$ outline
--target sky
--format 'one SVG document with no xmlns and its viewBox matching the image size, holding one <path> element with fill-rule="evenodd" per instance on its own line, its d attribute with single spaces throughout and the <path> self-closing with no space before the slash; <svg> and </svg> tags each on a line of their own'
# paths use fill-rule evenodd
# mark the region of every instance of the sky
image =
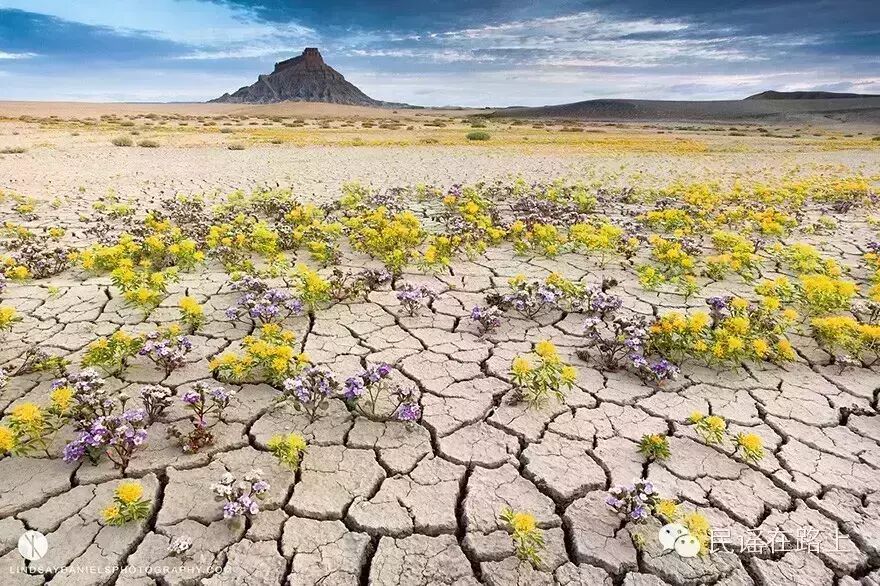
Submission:
<svg viewBox="0 0 880 586">
<path fill-rule="evenodd" d="M 0 100 L 136 101 L 204 101 L 255 82 L 258 74 L 271 72 L 274 62 L 300 54 L 305 46 L 319 47 L 326 62 L 374 99 L 422 105 L 500 106 L 553 104 L 601 98 L 683 99 L 738 99 L 763 90 L 823 90 L 880 94 L 880 0 L 536 0 L 301 0 L 0 0 Z"/>
</svg>

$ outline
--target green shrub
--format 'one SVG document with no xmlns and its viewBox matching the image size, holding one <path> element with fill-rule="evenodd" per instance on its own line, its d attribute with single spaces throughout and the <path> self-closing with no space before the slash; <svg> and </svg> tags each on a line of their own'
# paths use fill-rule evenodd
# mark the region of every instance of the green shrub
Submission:
<svg viewBox="0 0 880 586">
<path fill-rule="evenodd" d="M 156 148 L 160 146 L 158 142 L 154 140 L 150 139 L 143 139 L 137 143 L 139 147 L 150 148 Z"/>
<path fill-rule="evenodd" d="M 491 138 L 489 133 L 484 131 L 474 131 L 467 133 L 466 138 L 472 141 L 485 141 Z"/>
<path fill-rule="evenodd" d="M 127 136 L 120 136 L 113 139 L 112 142 L 113 145 L 119 147 L 129 147 L 133 145 L 133 141 L 131 137 Z"/>
</svg>

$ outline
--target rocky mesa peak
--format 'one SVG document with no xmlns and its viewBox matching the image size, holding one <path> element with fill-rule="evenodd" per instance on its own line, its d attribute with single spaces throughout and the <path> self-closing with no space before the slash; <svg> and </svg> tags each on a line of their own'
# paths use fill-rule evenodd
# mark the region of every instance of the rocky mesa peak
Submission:
<svg viewBox="0 0 880 586">
<path fill-rule="evenodd" d="M 288 101 L 323 102 L 354 105 L 381 106 L 387 104 L 370 98 L 333 68 L 326 64 L 318 48 L 311 47 L 305 49 L 301 55 L 275 63 L 274 71 L 267 75 L 260 75 L 254 84 L 243 87 L 231 94 L 227 93 L 211 102 L 264 104 Z"/>
</svg>

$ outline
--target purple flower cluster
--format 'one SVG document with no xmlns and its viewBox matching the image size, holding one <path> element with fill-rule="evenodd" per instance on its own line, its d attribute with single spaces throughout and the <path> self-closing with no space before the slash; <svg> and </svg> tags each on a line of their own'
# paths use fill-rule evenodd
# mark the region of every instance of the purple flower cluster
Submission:
<svg viewBox="0 0 880 586">
<path fill-rule="evenodd" d="M 125 469 L 134 453 L 143 445 L 147 437 L 145 428 L 146 422 L 146 411 L 142 409 L 130 409 L 118 415 L 103 416 L 96 419 L 89 428 L 81 432 L 78 438 L 64 448 L 63 458 L 67 462 L 80 461 L 86 454 L 95 464 L 104 452 L 117 467 Z"/>
<path fill-rule="evenodd" d="M 512 309 L 530 318 L 534 318 L 543 311 L 559 309 L 566 305 L 573 307 L 578 305 L 581 300 L 572 298 L 559 288 L 536 279 L 515 282 L 511 284 L 513 291 L 502 296 L 495 293 L 487 295 L 486 300 L 489 305 L 496 307 L 501 311 L 507 311 Z"/>
<path fill-rule="evenodd" d="M 153 422 L 157 420 L 167 408 L 171 406 L 173 397 L 175 396 L 175 391 L 166 387 L 158 385 L 148 385 L 141 388 L 141 399 L 147 415 L 148 421 Z"/>
<path fill-rule="evenodd" d="M 54 380 L 51 386 L 52 391 L 62 387 L 68 387 L 72 390 L 74 406 L 71 411 L 76 430 L 87 430 L 97 418 L 110 415 L 115 411 L 117 404 L 116 398 L 108 394 L 104 388 L 105 383 L 96 370 L 89 368 L 76 373 L 71 373 L 60 379 Z"/>
<path fill-rule="evenodd" d="M 224 473 L 219 482 L 211 485 L 211 489 L 215 496 L 215 500 L 226 501 L 223 507 L 223 519 L 228 519 L 240 517 L 251 517 L 259 513 L 260 509 L 257 500 L 263 498 L 270 488 L 270 484 L 262 478 L 263 472 L 258 469 L 253 469 L 245 476 L 243 481 L 237 482 L 235 476 L 228 472 Z"/>
<path fill-rule="evenodd" d="M 376 366 L 369 367 L 358 375 L 348 378 L 345 383 L 344 396 L 347 402 L 351 405 L 362 415 L 371 419 L 389 419 L 387 415 L 380 414 L 377 409 L 381 396 L 386 393 L 390 402 L 395 405 L 389 417 L 400 421 L 411 422 L 417 421 L 421 415 L 421 410 L 417 402 L 415 390 L 402 387 L 398 385 L 391 385 L 388 380 L 392 371 L 390 366 L 384 363 Z"/>
<path fill-rule="evenodd" d="M 477 323 L 480 336 L 493 331 L 501 324 L 500 316 L 501 312 L 497 306 L 488 306 L 484 307 L 476 306 L 471 311 L 470 318 Z"/>
<path fill-rule="evenodd" d="M 226 316 L 230 319 L 241 319 L 248 318 L 254 322 L 267 323 L 280 321 L 292 315 L 298 315 L 302 313 L 304 308 L 302 301 L 283 289 L 271 289 L 263 280 L 247 275 L 231 284 L 232 289 L 244 293 L 235 306 L 226 309 Z"/>
<path fill-rule="evenodd" d="M 588 307 L 583 308 L 591 314 L 603 317 L 613 314 L 621 308 L 622 304 L 622 300 L 619 296 L 605 292 L 597 287 L 589 289 L 587 293 L 588 297 Z"/>
<path fill-rule="evenodd" d="M 588 317 L 584 323 L 584 329 L 587 340 L 587 348 L 597 350 L 606 368 L 614 370 L 628 365 L 643 381 L 657 384 L 677 379 L 680 369 L 674 364 L 665 359 L 651 360 L 646 356 L 646 346 L 649 336 L 647 319 L 641 316 L 633 315 L 626 316 L 616 315 L 610 322 L 597 317 Z M 582 350 L 577 353 L 581 359 L 590 360 L 589 352 Z"/>
<path fill-rule="evenodd" d="M 638 480 L 627 486 L 617 486 L 611 489 L 605 503 L 619 513 L 624 515 L 630 520 L 638 522 L 648 519 L 652 513 L 659 497 L 650 481 Z"/>
<path fill-rule="evenodd" d="M 182 400 L 186 409 L 192 413 L 189 418 L 192 428 L 187 434 L 176 427 L 171 428 L 167 431 L 169 436 L 178 438 L 184 452 L 190 453 L 197 452 L 203 447 L 213 442 L 213 436 L 211 429 L 221 421 L 223 411 L 228 405 L 235 393 L 220 386 L 211 387 L 207 382 L 199 382 L 182 396 Z"/>
<path fill-rule="evenodd" d="M 339 388 L 339 384 L 334 375 L 331 371 L 314 366 L 307 366 L 297 377 L 285 379 L 282 384 L 282 394 L 280 400 L 293 400 L 296 411 L 303 410 L 309 415 L 311 422 L 316 419 L 319 411 L 325 410 L 328 406 L 328 400 Z"/>
<path fill-rule="evenodd" d="M 436 293 L 429 288 L 423 285 L 417 286 L 410 283 L 404 283 L 402 287 L 397 293 L 397 298 L 400 302 L 403 310 L 410 316 L 414 316 L 428 301 L 436 298 Z"/>
<path fill-rule="evenodd" d="M 164 369 L 167 377 L 175 370 L 184 366 L 186 361 L 186 355 L 192 350 L 192 345 L 188 338 L 183 336 L 164 337 L 163 332 L 152 332 L 146 336 L 145 342 L 138 355 L 149 357 L 157 366 Z"/>
<path fill-rule="evenodd" d="M 394 418 L 400 421 L 408 423 L 415 423 L 421 416 L 421 408 L 416 400 L 415 394 L 415 389 L 411 388 L 406 388 L 398 386 L 393 394 L 394 398 L 398 401 L 398 405 L 394 413 Z"/>
<path fill-rule="evenodd" d="M 380 384 L 382 380 L 389 376 L 392 370 L 388 364 L 383 363 L 378 365 L 369 367 L 360 374 L 346 379 L 344 393 L 345 399 L 351 401 L 356 400 L 362 396 L 366 390 Z"/>
<path fill-rule="evenodd" d="M 361 297 L 385 284 L 390 282 L 392 278 L 391 273 L 384 269 L 365 269 L 356 273 L 346 273 L 337 267 L 333 269 L 329 280 L 332 299 L 339 301 Z"/>
</svg>

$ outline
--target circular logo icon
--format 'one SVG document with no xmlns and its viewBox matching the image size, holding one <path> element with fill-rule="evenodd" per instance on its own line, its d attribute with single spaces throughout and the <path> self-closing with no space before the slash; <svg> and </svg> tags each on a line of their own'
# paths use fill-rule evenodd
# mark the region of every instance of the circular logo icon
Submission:
<svg viewBox="0 0 880 586">
<path fill-rule="evenodd" d="M 20 536 L 18 543 L 18 551 L 22 557 L 30 561 L 35 561 L 39 560 L 45 556 L 48 550 L 48 541 L 45 535 L 37 531 L 29 530 Z"/>
<path fill-rule="evenodd" d="M 678 539 L 689 534 L 689 533 L 686 527 L 680 524 L 673 523 L 665 525 L 661 528 L 658 534 L 659 541 L 664 550 L 673 550 Z"/>
</svg>

